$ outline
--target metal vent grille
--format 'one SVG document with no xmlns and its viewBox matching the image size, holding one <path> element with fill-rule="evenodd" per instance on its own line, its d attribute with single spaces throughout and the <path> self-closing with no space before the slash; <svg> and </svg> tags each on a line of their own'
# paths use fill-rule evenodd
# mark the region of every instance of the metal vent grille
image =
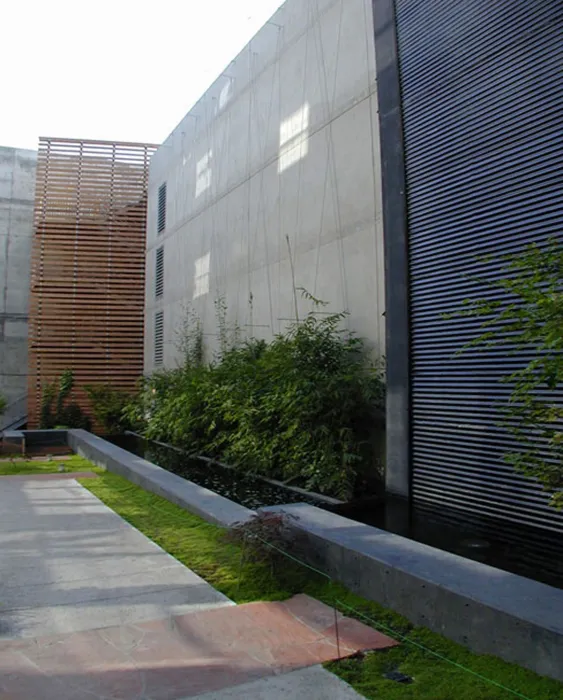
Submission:
<svg viewBox="0 0 563 700">
<path fill-rule="evenodd" d="M 155 366 L 159 366 L 163 364 L 164 338 L 164 314 L 162 310 L 155 313 L 154 340 L 154 362 Z"/>
<path fill-rule="evenodd" d="M 159 187 L 158 194 L 158 201 L 157 224 L 157 230 L 159 234 L 165 230 L 166 224 L 166 183 L 164 183 Z"/>
<path fill-rule="evenodd" d="M 155 269 L 155 298 L 158 299 L 162 297 L 164 289 L 164 246 L 162 246 L 156 250 Z"/>
<path fill-rule="evenodd" d="M 561 174 L 563 167 L 563 84 L 560 77 L 563 64 L 563 5 L 558 0 L 536 0 L 532 3 L 482 0 L 397 0 L 397 29 L 402 88 L 409 226 L 411 344 L 413 500 L 448 505 L 471 512 L 563 532 L 563 515 L 547 506 L 547 497 L 535 483 L 516 473 L 503 461 L 503 454 L 516 447 L 512 435 L 500 426 L 499 403 L 506 399 L 511 389 L 499 380 L 531 358 L 493 349 L 454 354 L 478 332 L 478 323 L 465 319 L 444 320 L 443 314 L 459 310 L 465 298 L 498 298 L 474 278 L 493 280 L 501 275 L 499 260 L 486 262 L 478 256 L 514 253 L 530 242 L 542 244 L 550 237 L 560 236 L 563 217 Z"/>
</svg>

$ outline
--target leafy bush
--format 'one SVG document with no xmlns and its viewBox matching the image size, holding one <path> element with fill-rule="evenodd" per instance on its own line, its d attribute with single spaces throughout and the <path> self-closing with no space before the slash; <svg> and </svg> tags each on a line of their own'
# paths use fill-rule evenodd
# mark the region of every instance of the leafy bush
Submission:
<svg viewBox="0 0 563 700">
<path fill-rule="evenodd" d="M 517 448 L 507 453 L 504 459 L 518 471 L 537 479 L 544 488 L 552 493 L 551 505 L 563 509 L 563 405 L 561 401 L 561 392 L 563 384 L 563 248 L 558 241 L 552 241 L 546 246 L 531 245 L 519 254 L 504 257 L 504 274 L 500 279 L 486 283 L 489 288 L 506 292 L 504 300 L 468 300 L 459 315 L 463 317 L 486 317 L 481 326 L 481 334 L 465 347 L 507 347 L 507 351 L 522 356 L 522 367 L 505 377 L 501 380 L 511 386 L 509 401 L 502 407 L 503 423 L 516 440 Z"/>
<path fill-rule="evenodd" d="M 75 403 L 66 403 L 72 391 L 74 384 L 74 377 L 71 370 L 65 370 L 59 379 L 43 386 L 40 420 L 40 428 L 44 429 L 63 428 L 82 428 L 90 431 L 91 423 L 89 417 L 83 413 L 82 409 Z"/>
<path fill-rule="evenodd" d="M 218 360 L 208 365 L 187 360 L 182 368 L 158 372 L 145 382 L 141 402 L 132 418 L 144 420 L 145 436 L 171 443 L 192 452 L 220 458 L 243 470 L 287 481 L 298 481 L 307 488 L 346 497 L 363 488 L 376 472 L 378 458 L 377 429 L 382 429 L 384 392 L 380 369 L 367 363 L 365 349 L 360 339 L 339 329 L 345 313 L 321 314 L 315 309 L 301 322 L 294 322 L 285 333 L 277 336 L 269 343 L 251 339 L 238 346 L 223 344 Z"/>
<path fill-rule="evenodd" d="M 129 393 L 112 388 L 109 384 L 100 386 L 86 386 L 85 390 L 90 400 L 92 408 L 92 413 L 97 422 L 103 426 L 105 432 L 109 434 L 118 434 L 133 428 L 131 421 L 127 415 L 126 410 L 132 400 L 132 396 Z"/>
<path fill-rule="evenodd" d="M 7 406 L 7 402 L 5 398 L 1 393 L 0 396 L 0 417 L 5 411 Z"/>
</svg>

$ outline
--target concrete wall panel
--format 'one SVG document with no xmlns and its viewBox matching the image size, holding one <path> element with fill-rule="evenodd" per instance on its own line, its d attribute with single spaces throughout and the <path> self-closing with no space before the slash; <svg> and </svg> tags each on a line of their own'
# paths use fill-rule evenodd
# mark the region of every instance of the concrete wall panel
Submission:
<svg viewBox="0 0 563 700">
<path fill-rule="evenodd" d="M 287 0 L 195 105 L 153 157 L 150 170 L 147 257 L 145 371 L 154 370 L 154 313 L 164 309 L 165 364 L 172 366 L 178 358 L 175 341 L 186 306 L 190 303 L 203 320 L 206 344 L 212 349 L 218 340 L 214 302 L 220 295 L 226 298 L 229 322 L 236 323 L 245 334 L 269 339 L 295 317 L 295 293 L 290 261 L 291 250 L 296 285 L 329 302 L 329 310 L 350 310 L 349 327 L 367 338 L 377 354 L 384 352 L 384 274 L 377 111 L 371 2 L 367 0 Z M 156 247 L 165 246 L 165 277 L 163 298 L 155 300 L 154 285 Z M 167 182 L 167 216 L 165 232 L 156 235 L 157 188 Z M 298 295 L 298 311 L 300 318 L 312 307 Z"/>
<path fill-rule="evenodd" d="M 9 406 L 26 395 L 27 378 L 28 332 L 27 326 L 28 318 L 31 255 L 35 188 L 35 176 L 37 155 L 34 151 L 0 147 L 0 391 L 6 398 Z"/>
</svg>

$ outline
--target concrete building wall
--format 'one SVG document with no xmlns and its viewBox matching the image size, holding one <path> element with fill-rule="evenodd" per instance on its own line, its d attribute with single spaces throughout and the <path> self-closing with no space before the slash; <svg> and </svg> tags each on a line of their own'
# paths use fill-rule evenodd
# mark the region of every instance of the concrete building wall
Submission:
<svg viewBox="0 0 563 700">
<path fill-rule="evenodd" d="M 295 314 L 295 288 L 302 287 L 330 304 L 328 310 L 349 310 L 348 326 L 368 339 L 376 352 L 384 352 L 384 265 L 376 84 L 371 0 L 287 0 L 195 105 L 153 157 L 150 170 L 147 243 L 145 371 L 154 370 L 154 323 L 156 311 L 164 311 L 164 365 L 173 366 L 178 356 L 175 339 L 189 303 L 204 321 L 205 340 L 212 345 L 217 333 L 214 300 L 225 297 L 229 322 L 236 321 L 245 334 L 268 338 L 281 330 Z M 156 250 L 164 245 L 164 291 L 160 300 L 155 299 Z M 167 183 L 166 228 L 157 234 L 158 189 Z M 300 316 L 311 307 L 297 292 Z"/>
<path fill-rule="evenodd" d="M 11 405 L 17 401 L 23 405 L 27 387 L 28 321 L 30 274 L 37 155 L 35 151 L 0 147 L 0 391 Z"/>
</svg>

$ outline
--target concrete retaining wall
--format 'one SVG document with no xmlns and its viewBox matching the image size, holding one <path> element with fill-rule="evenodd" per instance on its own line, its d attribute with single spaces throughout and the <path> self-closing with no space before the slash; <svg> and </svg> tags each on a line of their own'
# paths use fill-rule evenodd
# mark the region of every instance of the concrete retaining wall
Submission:
<svg viewBox="0 0 563 700">
<path fill-rule="evenodd" d="M 124 477 L 147 490 L 161 496 L 212 523 L 228 527 L 248 519 L 254 512 L 207 489 L 165 470 L 158 466 L 83 430 L 68 430 L 68 445 L 78 454 L 88 459 L 96 464 Z"/>
<path fill-rule="evenodd" d="M 285 512 L 299 519 L 292 525 L 299 536 L 299 552 L 309 563 L 337 579 L 357 594 L 377 602 L 402 614 L 415 624 L 424 626 L 479 653 L 487 653 L 528 668 L 540 674 L 563 681 L 563 591 L 532 580 L 359 523 L 305 504 L 296 504 L 265 509 Z"/>
</svg>

